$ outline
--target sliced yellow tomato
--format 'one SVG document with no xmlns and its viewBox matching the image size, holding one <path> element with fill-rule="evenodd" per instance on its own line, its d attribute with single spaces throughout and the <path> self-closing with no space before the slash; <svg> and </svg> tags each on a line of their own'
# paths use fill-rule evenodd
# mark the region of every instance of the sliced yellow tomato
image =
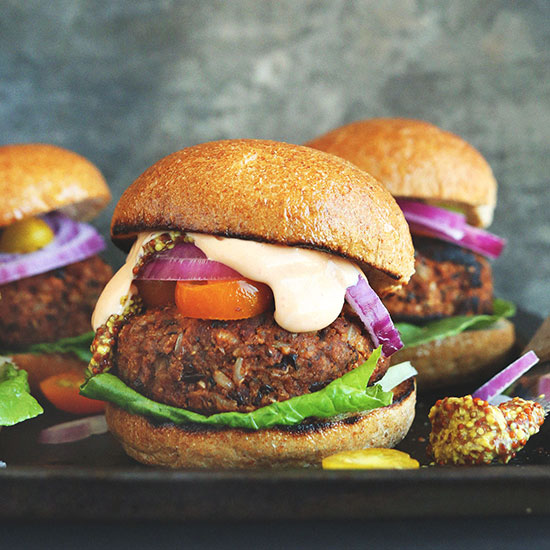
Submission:
<svg viewBox="0 0 550 550">
<path fill-rule="evenodd" d="M 394 449 L 380 448 L 370 448 L 359 450 L 347 451 L 327 457 L 322 460 L 322 465 L 323 469 L 414 469 L 419 468 L 419 462 L 411 457 L 406 453 Z"/>
<path fill-rule="evenodd" d="M 253 317 L 266 311 L 272 307 L 273 297 L 271 289 L 267 285 L 246 279 L 231 279 L 233 280 L 209 281 L 178 281 L 176 285 L 175 296 L 176 305 L 180 313 L 186 317 L 204 319 L 233 320 Z"/>
<path fill-rule="evenodd" d="M 45 221 L 39 218 L 29 218 L 18 222 L 14 223 L 6 227 L 2 232 L 0 236 L 0 252 L 9 253 L 28 253 L 33 252 L 42 248 L 51 242 L 55 236 L 53 231 Z"/>
</svg>

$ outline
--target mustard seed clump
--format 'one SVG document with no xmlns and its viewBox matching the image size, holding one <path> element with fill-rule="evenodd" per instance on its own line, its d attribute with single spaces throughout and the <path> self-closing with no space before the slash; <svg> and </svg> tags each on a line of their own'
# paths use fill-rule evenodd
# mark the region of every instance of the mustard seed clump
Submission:
<svg viewBox="0 0 550 550">
<path fill-rule="evenodd" d="M 526 443 L 529 437 L 537 433 L 544 421 L 544 409 L 538 402 L 524 400 L 516 397 L 497 406 L 491 405 L 486 401 L 468 395 L 464 397 L 448 397 L 437 401 L 430 411 L 429 418 L 432 425 L 427 453 L 432 455 L 436 463 L 441 465 L 446 464 L 488 464 L 495 460 L 505 463 L 509 462 Z"/>
<path fill-rule="evenodd" d="M 91 346 L 92 358 L 88 367 L 88 374 L 93 375 L 109 371 L 112 367 L 114 351 L 121 326 L 133 316 L 141 312 L 143 304 L 139 294 L 135 293 L 131 296 L 121 296 L 120 304 L 125 304 L 122 314 L 112 314 L 104 324 L 98 328 Z M 155 254 L 167 249 L 173 248 L 177 242 L 189 239 L 183 234 L 176 231 L 170 231 L 159 235 L 145 244 L 140 255 L 139 259 L 133 269 L 134 276 L 138 274 L 140 270 Z"/>
</svg>

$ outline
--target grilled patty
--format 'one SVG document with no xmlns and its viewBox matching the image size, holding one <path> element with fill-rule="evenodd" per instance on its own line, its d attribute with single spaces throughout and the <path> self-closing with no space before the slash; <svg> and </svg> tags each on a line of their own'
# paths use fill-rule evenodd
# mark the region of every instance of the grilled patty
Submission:
<svg viewBox="0 0 550 550">
<path fill-rule="evenodd" d="M 112 275 L 112 269 L 97 256 L 93 256 L 85 260 L 44 273 L 22 279 L 0 286 L 0 348 L 12 350 L 23 349 L 30 344 L 55 341 L 63 337 L 76 336 L 91 330 L 90 319 L 97 300 L 103 288 Z"/>
<path fill-rule="evenodd" d="M 493 287 L 491 267 L 487 259 L 480 255 L 455 245 L 434 239 L 414 236 L 415 256 L 415 273 L 407 285 L 403 287 L 397 292 L 386 297 L 383 301 L 394 321 L 408 321 L 417 322 L 441 318 L 455 315 L 493 313 Z"/>
<path fill-rule="evenodd" d="M 130 319 L 120 331 L 115 359 L 119 376 L 132 388 L 156 401 L 206 414 L 230 411 L 249 412 L 273 402 L 316 391 L 360 364 L 372 353 L 373 345 L 358 319 L 347 309 L 328 327 L 320 331 L 296 334 L 286 331 L 276 324 L 270 312 L 249 319 L 234 321 L 211 321 L 186 318 L 180 315 L 174 306 L 162 308 L 152 309 Z M 382 376 L 388 365 L 386 361 L 381 359 L 373 376 L 373 381 Z"/>
</svg>

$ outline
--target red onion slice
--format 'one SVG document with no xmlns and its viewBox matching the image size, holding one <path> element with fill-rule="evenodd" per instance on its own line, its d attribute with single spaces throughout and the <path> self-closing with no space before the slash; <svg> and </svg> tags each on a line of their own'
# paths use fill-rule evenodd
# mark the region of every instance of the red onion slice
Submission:
<svg viewBox="0 0 550 550">
<path fill-rule="evenodd" d="M 407 220 L 412 233 L 425 234 L 460 246 L 494 259 L 500 255 L 507 241 L 485 230 L 468 225 L 464 216 L 447 210 L 418 202 L 401 199 L 397 201 Z"/>
<path fill-rule="evenodd" d="M 363 322 L 373 341 L 375 348 L 382 344 L 382 352 L 386 358 L 403 347 L 399 333 L 395 327 L 387 310 L 378 296 L 370 286 L 365 277 L 360 276 L 357 284 L 348 288 L 346 292 L 346 299 L 351 306 Z"/>
<path fill-rule="evenodd" d="M 506 240 L 482 229 L 467 225 L 466 225 L 464 237 L 457 244 L 463 247 L 479 253 L 495 260 L 502 252 L 506 244 Z"/>
<path fill-rule="evenodd" d="M 500 394 L 540 360 L 533 351 L 529 351 L 493 377 L 474 392 L 471 397 L 482 399 L 488 401 Z"/>
<path fill-rule="evenodd" d="M 138 279 L 153 280 L 226 280 L 241 276 L 238 272 L 222 263 L 207 259 L 206 255 L 197 247 L 190 243 L 178 243 L 171 249 L 164 250 L 159 253 L 141 269 L 137 276 Z"/>
<path fill-rule="evenodd" d="M 418 374 L 418 372 L 409 361 L 390 366 L 383 377 L 377 383 L 381 386 L 383 391 L 391 391 L 406 380 Z"/>
<path fill-rule="evenodd" d="M 434 231 L 453 239 L 460 239 L 464 234 L 464 228 L 466 224 L 466 220 L 465 215 L 416 201 L 401 199 L 397 199 L 397 202 L 404 214 L 409 224 L 418 224 L 424 226 L 429 222 L 429 227 Z"/>
<path fill-rule="evenodd" d="M 544 395 L 546 399 L 550 399 L 550 372 L 540 377 L 538 381 L 537 388 L 537 392 L 538 396 Z"/>
<path fill-rule="evenodd" d="M 104 414 L 82 418 L 77 420 L 59 424 L 42 430 L 39 435 L 38 442 L 45 444 L 58 444 L 72 442 L 81 440 L 93 435 L 106 433 L 108 430 Z"/>
<path fill-rule="evenodd" d="M 165 249 L 160 252 L 156 254 L 155 258 L 161 258 L 165 257 L 187 259 L 206 259 L 207 257 L 205 253 L 192 243 L 188 242 L 178 242 L 173 247 L 169 249 Z"/>
<path fill-rule="evenodd" d="M 77 222 L 59 213 L 51 213 L 42 217 L 50 226 L 54 232 L 55 236 L 52 242 L 40 250 L 26 254 L 0 253 L 0 284 L 5 284 L 16 280 L 46 272 L 50 270 L 83 260 L 99 252 L 105 248 L 105 244 L 102 238 L 91 225 Z"/>
</svg>

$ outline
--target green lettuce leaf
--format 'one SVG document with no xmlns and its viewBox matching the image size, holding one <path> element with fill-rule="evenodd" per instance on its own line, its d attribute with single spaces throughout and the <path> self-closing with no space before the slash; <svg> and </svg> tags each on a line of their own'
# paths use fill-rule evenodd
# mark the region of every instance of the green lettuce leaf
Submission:
<svg viewBox="0 0 550 550">
<path fill-rule="evenodd" d="M 78 336 L 62 338 L 55 342 L 34 344 L 24 349 L 23 353 L 40 354 L 58 354 L 72 353 L 85 363 L 89 363 L 92 357 L 90 349 L 91 344 L 94 338 L 94 332 L 90 331 Z M 9 351 L 2 351 L 2 355 L 11 355 L 22 352 Z"/>
<path fill-rule="evenodd" d="M 393 395 L 391 391 L 384 391 L 379 384 L 369 387 L 367 385 L 381 353 L 380 347 L 369 358 L 365 363 L 334 381 L 319 391 L 291 398 L 285 401 L 273 403 L 249 413 L 228 412 L 206 416 L 187 410 L 162 404 L 147 398 L 130 388 L 116 376 L 106 373 L 91 377 L 81 388 L 81 393 L 89 398 L 105 400 L 117 405 L 130 413 L 148 416 L 162 422 L 172 422 L 178 424 L 191 422 L 204 424 L 221 425 L 237 428 L 256 429 L 267 428 L 278 425 L 295 425 L 309 417 L 328 418 L 341 414 L 370 410 L 389 405 L 392 401 Z"/>
<path fill-rule="evenodd" d="M 6 359 L 0 357 L 0 426 L 10 426 L 22 421 L 35 417 L 42 413 L 43 409 L 38 403 L 30 394 L 30 389 L 27 380 L 27 373 L 23 370 L 19 370 L 10 362 Z"/>
<path fill-rule="evenodd" d="M 422 326 L 406 323 L 396 323 L 396 326 L 400 333 L 404 347 L 414 347 L 432 341 L 456 335 L 466 330 L 477 330 L 487 328 L 500 319 L 504 317 L 509 317 L 515 314 L 516 309 L 513 303 L 500 299 L 495 299 L 493 304 L 494 308 L 494 313 L 490 315 L 462 316 L 456 316 L 429 322 Z"/>
</svg>

